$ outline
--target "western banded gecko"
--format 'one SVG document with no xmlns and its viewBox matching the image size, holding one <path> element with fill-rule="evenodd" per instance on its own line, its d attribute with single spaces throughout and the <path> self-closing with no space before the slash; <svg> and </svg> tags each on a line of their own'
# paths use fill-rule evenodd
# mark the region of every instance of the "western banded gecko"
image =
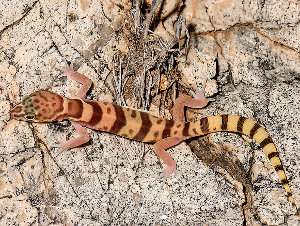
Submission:
<svg viewBox="0 0 300 226">
<path fill-rule="evenodd" d="M 195 122 L 184 122 L 184 107 L 201 108 L 207 105 L 208 101 L 203 94 L 198 94 L 195 99 L 185 94 L 176 99 L 173 110 L 173 120 L 159 118 L 148 113 L 124 107 L 111 103 L 99 101 L 93 101 L 85 99 L 86 95 L 92 84 L 91 80 L 81 74 L 70 69 L 66 69 L 65 74 L 70 78 L 82 84 L 77 96 L 78 98 L 71 99 L 46 90 L 37 91 L 26 97 L 9 112 L 12 119 L 21 120 L 32 122 L 47 122 L 60 121 L 66 119 L 71 121 L 79 136 L 62 143 L 62 148 L 67 149 L 73 148 L 81 145 L 91 140 L 86 127 L 96 130 L 108 132 L 141 142 L 150 143 L 154 143 L 154 149 L 159 158 L 166 164 L 165 174 L 170 175 L 176 169 L 176 163 L 165 150 L 172 147 L 189 138 L 222 131 L 237 133 L 246 135 L 255 140 L 261 147 L 275 169 L 278 175 L 280 181 L 287 194 L 288 199 L 292 205 L 296 207 L 292 193 L 275 144 L 266 129 L 262 127 L 259 123 L 252 119 L 237 115 L 220 115 L 204 117 Z"/>
</svg>

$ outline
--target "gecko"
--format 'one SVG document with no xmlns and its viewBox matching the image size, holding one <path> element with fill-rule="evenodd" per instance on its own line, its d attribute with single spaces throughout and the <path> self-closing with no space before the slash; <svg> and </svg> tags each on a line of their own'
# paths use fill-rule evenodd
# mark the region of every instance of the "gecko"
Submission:
<svg viewBox="0 0 300 226">
<path fill-rule="evenodd" d="M 256 121 L 252 119 L 238 115 L 230 115 L 226 114 L 203 117 L 198 121 L 190 122 L 186 122 L 184 115 L 185 107 L 196 108 L 202 108 L 206 106 L 208 102 L 203 93 L 199 93 L 193 98 L 184 94 L 180 96 L 175 100 L 172 114 L 173 119 L 165 119 L 157 117 L 149 113 L 125 107 L 120 106 L 116 104 L 103 101 L 94 101 L 86 99 L 86 95 L 92 84 L 92 81 L 84 75 L 67 67 L 64 72 L 67 77 L 81 84 L 81 86 L 75 98 L 68 98 L 47 90 L 39 90 L 23 98 L 22 102 L 18 104 L 10 110 L 10 118 L 23 121 L 42 123 L 54 122 L 55 121 L 70 120 L 72 124 L 79 136 L 61 143 L 61 147 L 66 150 L 80 146 L 88 142 L 90 138 L 87 128 L 110 133 L 141 142 L 154 144 L 154 151 L 161 161 L 166 165 L 165 170 L 165 175 L 169 176 L 176 170 L 176 163 L 166 150 L 177 145 L 187 139 L 217 132 L 228 132 L 242 134 L 247 136 L 254 140 L 260 146 L 274 168 L 287 195 L 288 200 L 297 211 L 298 216 L 300 212 L 295 203 L 289 183 L 280 158 L 278 150 L 267 130 Z"/>
</svg>

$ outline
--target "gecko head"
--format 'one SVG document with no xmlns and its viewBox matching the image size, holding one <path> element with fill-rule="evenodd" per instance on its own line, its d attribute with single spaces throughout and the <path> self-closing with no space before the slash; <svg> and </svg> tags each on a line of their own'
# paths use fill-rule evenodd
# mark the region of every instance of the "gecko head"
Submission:
<svg viewBox="0 0 300 226">
<path fill-rule="evenodd" d="M 57 94 L 49 91 L 44 90 L 40 90 L 29 95 L 23 98 L 22 102 L 18 104 L 10 110 L 10 118 L 22 121 L 37 122 L 47 122 L 56 121 L 58 117 L 63 111 L 63 106 L 64 98 Z"/>
</svg>

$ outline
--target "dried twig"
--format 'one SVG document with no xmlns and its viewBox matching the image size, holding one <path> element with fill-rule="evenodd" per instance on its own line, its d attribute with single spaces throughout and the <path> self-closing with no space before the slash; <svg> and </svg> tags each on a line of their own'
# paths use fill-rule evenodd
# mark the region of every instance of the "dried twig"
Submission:
<svg viewBox="0 0 300 226">
<path fill-rule="evenodd" d="M 150 26 L 151 26 L 154 19 L 159 13 L 159 12 L 161 9 L 162 5 L 164 1 L 165 0 L 153 0 L 152 4 L 152 8 L 146 19 L 144 25 L 145 23 L 144 38 L 148 35 L 148 30 L 149 32 Z"/>
</svg>

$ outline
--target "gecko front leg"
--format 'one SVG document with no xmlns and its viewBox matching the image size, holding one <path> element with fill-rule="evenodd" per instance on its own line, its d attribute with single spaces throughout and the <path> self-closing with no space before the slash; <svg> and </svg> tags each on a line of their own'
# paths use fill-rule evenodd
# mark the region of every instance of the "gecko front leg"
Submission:
<svg viewBox="0 0 300 226">
<path fill-rule="evenodd" d="M 82 86 L 79 90 L 77 94 L 78 97 L 82 99 L 85 99 L 88 91 L 92 85 L 92 81 L 84 75 L 71 69 L 70 67 L 66 67 L 64 70 L 64 74 L 69 78 L 81 84 Z"/>
<path fill-rule="evenodd" d="M 76 122 L 72 122 L 72 124 L 76 131 L 79 135 L 79 137 L 73 138 L 64 142 L 63 142 L 60 144 L 61 148 L 65 149 L 66 150 L 71 149 L 77 147 L 86 143 L 90 140 L 90 137 L 86 128 L 82 126 L 78 123 Z"/>
<path fill-rule="evenodd" d="M 180 95 L 175 101 L 172 114 L 174 120 L 179 121 L 185 121 L 184 113 L 184 109 L 185 107 L 196 108 L 201 108 L 205 107 L 208 103 L 208 99 L 205 97 L 203 92 L 199 92 L 201 93 L 197 93 L 194 98 L 190 96 L 183 94 Z"/>
<path fill-rule="evenodd" d="M 76 131 L 79 135 L 79 137 L 70 139 L 70 140 L 61 143 L 61 147 L 64 149 L 71 149 L 77 147 L 86 143 L 90 140 L 90 137 L 86 128 L 81 125 L 80 123 L 76 122 L 72 122 L 72 124 Z M 82 86 L 79 91 L 78 90 L 77 96 L 82 99 L 85 99 L 88 91 L 92 85 L 92 81 L 84 75 L 77 72 L 68 67 L 64 69 L 64 74 L 66 74 L 68 78 L 80 83 Z"/>
</svg>

